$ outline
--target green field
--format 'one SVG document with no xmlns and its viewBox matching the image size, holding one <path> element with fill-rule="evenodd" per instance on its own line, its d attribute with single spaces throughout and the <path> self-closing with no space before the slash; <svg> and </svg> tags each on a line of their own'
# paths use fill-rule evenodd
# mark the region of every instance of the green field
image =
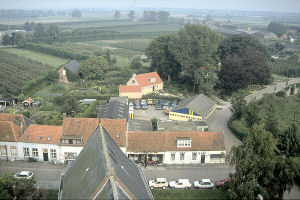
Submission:
<svg viewBox="0 0 300 200">
<path fill-rule="evenodd" d="M 61 66 L 69 61 L 69 60 L 62 58 L 53 56 L 46 54 L 23 49 L 11 48 L 2 48 L 2 50 L 19 56 L 39 62 L 43 64 L 49 65 L 54 67 L 58 67 Z"/>
<path fill-rule="evenodd" d="M 225 192 L 221 190 L 152 190 L 152 194 L 153 194 L 155 200 L 202 200 L 224 199 L 225 199 Z"/>
</svg>

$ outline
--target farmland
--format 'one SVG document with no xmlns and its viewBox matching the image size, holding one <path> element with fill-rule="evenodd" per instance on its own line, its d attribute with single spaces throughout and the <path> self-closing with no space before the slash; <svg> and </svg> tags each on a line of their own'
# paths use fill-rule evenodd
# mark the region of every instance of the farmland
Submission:
<svg viewBox="0 0 300 200">
<path fill-rule="evenodd" d="M 38 62 L 20 57 L 13 54 L 2 51 L 0 51 L 0 63 L 1 67 L 0 80 L 1 85 L 0 90 L 1 94 L 5 95 L 6 94 L 10 94 L 17 95 L 21 92 L 21 88 L 29 81 L 42 75 L 54 68 L 48 65 L 44 65 Z"/>
<path fill-rule="evenodd" d="M 18 56 L 33 60 L 39 62 L 43 64 L 48 65 L 55 67 L 57 67 L 61 66 L 69 61 L 69 60 L 58 57 L 53 56 L 46 54 L 32 51 L 23 49 L 11 48 L 3 48 L 2 50 L 9 53 L 18 55 Z"/>
</svg>

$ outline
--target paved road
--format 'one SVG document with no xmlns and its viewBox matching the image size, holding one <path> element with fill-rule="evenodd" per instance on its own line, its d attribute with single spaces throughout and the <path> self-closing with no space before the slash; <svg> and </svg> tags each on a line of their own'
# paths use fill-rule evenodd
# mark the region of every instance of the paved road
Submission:
<svg viewBox="0 0 300 200">
<path fill-rule="evenodd" d="M 25 161 L 14 161 L 12 162 L 0 161 L 0 177 L 4 175 L 5 174 L 12 174 L 21 171 L 26 170 L 30 171 L 34 173 L 34 177 L 36 181 L 36 186 L 38 186 L 43 189 L 58 189 L 59 185 L 60 178 L 60 174 L 65 165 L 54 165 L 49 163 L 37 162 L 32 163 Z"/>
<path fill-rule="evenodd" d="M 221 110 L 217 110 L 209 116 L 209 117 L 206 121 L 209 126 L 209 130 L 212 131 L 224 132 L 225 141 L 226 147 L 227 154 L 230 150 L 232 146 L 236 146 L 241 144 L 241 141 L 235 137 L 228 127 L 227 125 L 228 121 L 232 114 L 231 110 L 230 109 L 231 104 L 228 102 L 224 102 L 224 108 Z M 248 103 L 251 99 L 258 99 L 262 98 L 264 94 L 277 92 L 285 88 L 286 86 L 286 82 L 282 82 L 272 85 L 268 86 L 264 89 L 256 92 L 250 95 L 245 98 Z M 300 78 L 293 78 L 288 81 L 289 85 L 297 83 L 300 83 Z"/>
</svg>

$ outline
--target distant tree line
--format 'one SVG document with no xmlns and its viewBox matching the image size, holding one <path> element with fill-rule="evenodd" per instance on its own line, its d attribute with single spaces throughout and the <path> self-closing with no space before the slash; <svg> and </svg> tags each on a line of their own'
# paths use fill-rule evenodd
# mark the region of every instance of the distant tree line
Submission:
<svg viewBox="0 0 300 200">
<path fill-rule="evenodd" d="M 286 24 L 280 22 L 274 21 L 272 22 L 268 25 L 267 31 L 268 29 L 268 31 L 273 33 L 275 34 L 279 37 L 283 35 L 283 34 L 287 34 L 289 29 L 289 26 Z"/>
<path fill-rule="evenodd" d="M 141 21 L 148 22 L 168 22 L 170 14 L 168 13 L 170 12 L 164 11 L 144 11 L 143 16 L 141 19 Z"/>
<path fill-rule="evenodd" d="M 5 18 L 32 18 L 43 17 L 54 16 L 55 14 L 56 13 L 50 10 L 48 11 L 38 10 L 31 10 L 13 9 L 0 9 L 0 17 Z"/>
</svg>

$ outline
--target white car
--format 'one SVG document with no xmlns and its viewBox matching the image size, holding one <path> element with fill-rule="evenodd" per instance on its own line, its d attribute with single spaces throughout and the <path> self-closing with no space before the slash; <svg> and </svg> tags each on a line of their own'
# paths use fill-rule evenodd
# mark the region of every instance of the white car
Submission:
<svg viewBox="0 0 300 200">
<path fill-rule="evenodd" d="M 141 105 L 147 104 L 146 100 L 141 100 Z"/>
<path fill-rule="evenodd" d="M 159 188 L 166 189 L 164 188 L 168 187 L 168 183 L 166 179 L 167 178 L 156 178 L 155 180 L 151 180 L 149 181 L 149 185 L 150 189 Z"/>
<path fill-rule="evenodd" d="M 201 181 L 195 181 L 194 183 L 194 187 L 199 189 L 203 189 L 201 188 L 206 189 L 213 188 L 214 186 L 214 185 L 211 181 L 210 179 L 201 179 Z"/>
<path fill-rule="evenodd" d="M 178 179 L 177 181 L 173 181 L 169 182 L 169 187 L 173 188 L 173 189 L 177 188 L 175 189 L 184 189 L 191 188 L 192 185 L 191 184 L 188 179 Z"/>
<path fill-rule="evenodd" d="M 33 173 L 29 171 L 22 171 L 20 172 L 19 172 L 13 175 L 14 178 L 19 179 L 32 179 L 33 175 Z"/>
</svg>

